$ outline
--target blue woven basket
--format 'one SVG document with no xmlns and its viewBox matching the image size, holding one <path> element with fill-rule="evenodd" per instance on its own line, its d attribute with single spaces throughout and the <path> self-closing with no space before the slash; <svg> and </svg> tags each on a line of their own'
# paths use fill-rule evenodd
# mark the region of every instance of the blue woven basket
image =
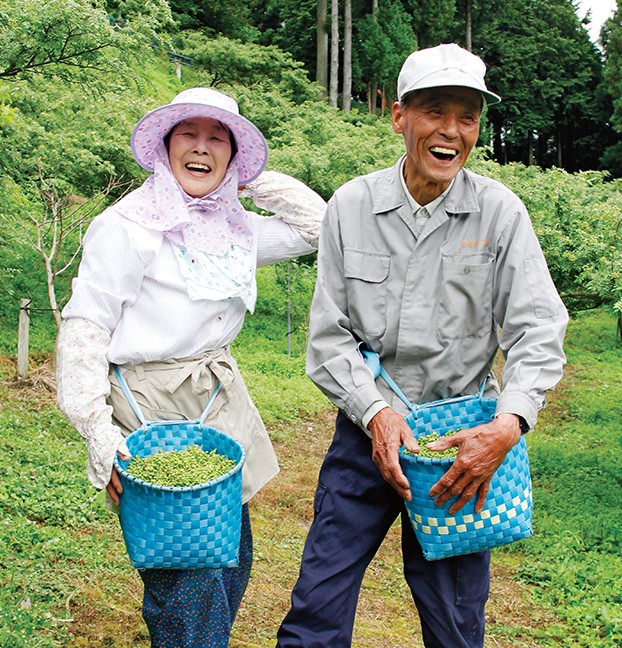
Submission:
<svg viewBox="0 0 622 648">
<path fill-rule="evenodd" d="M 457 497 L 438 507 L 428 493 L 451 466 L 455 459 L 423 457 L 406 453 L 403 447 L 400 451 L 400 464 L 411 485 L 412 500 L 404 504 L 426 560 L 434 560 L 481 551 L 532 536 L 532 491 L 529 462 L 525 440 L 522 436 L 518 443 L 512 447 L 493 476 L 484 508 L 479 514 L 474 512 L 475 500 L 470 501 L 459 511 L 451 516 L 449 509 Z M 454 430 L 471 428 L 492 421 L 496 410 L 496 400 L 483 397 L 484 383 L 477 395 L 452 398 L 419 405 L 412 405 L 380 365 L 378 358 L 369 358 L 370 352 L 362 349 L 365 360 L 375 376 L 380 375 L 411 410 L 406 419 L 416 438 L 436 432 L 440 436 Z"/>
<path fill-rule="evenodd" d="M 426 559 L 433 560 L 481 551 L 532 536 L 532 492 L 529 462 L 525 440 L 522 436 L 518 443 L 512 447 L 493 476 L 483 511 L 475 513 L 475 499 L 471 500 L 459 511 L 451 516 L 449 509 L 457 497 L 438 507 L 428 493 L 453 463 L 454 459 L 421 457 L 400 451 L 400 461 L 403 471 L 411 484 L 412 500 L 404 502 L 412 525 Z M 494 399 L 472 397 L 457 404 L 440 402 L 422 407 L 422 416 L 406 417 L 416 438 L 436 431 L 440 435 L 452 430 L 469 428 L 490 421 L 495 409 Z"/>
<path fill-rule="evenodd" d="M 187 569 L 232 567 L 237 565 L 239 554 L 242 506 L 242 469 L 245 459 L 245 451 L 238 442 L 214 428 L 203 424 L 220 386 L 219 384 L 199 421 L 145 421 L 139 408 L 128 389 L 126 396 L 143 424 L 126 438 L 128 448 L 133 457 L 139 456 L 145 458 L 157 452 L 182 450 L 192 445 L 199 445 L 206 453 L 214 450 L 236 462 L 235 467 L 221 477 L 202 484 L 185 487 L 165 487 L 148 483 L 131 475 L 127 470 L 129 462 L 117 457 L 114 462 L 124 488 L 120 500 L 120 522 L 130 561 L 135 568 L 164 568 Z M 117 373 L 121 387 L 127 389 L 121 374 Z"/>
</svg>

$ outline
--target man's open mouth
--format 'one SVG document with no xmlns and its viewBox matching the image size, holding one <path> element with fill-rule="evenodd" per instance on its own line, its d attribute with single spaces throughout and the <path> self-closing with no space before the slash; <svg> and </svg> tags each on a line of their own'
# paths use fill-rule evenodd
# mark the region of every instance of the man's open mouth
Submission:
<svg viewBox="0 0 622 648">
<path fill-rule="evenodd" d="M 431 148 L 430 151 L 434 157 L 440 160 L 453 160 L 458 154 L 456 150 L 436 146 Z"/>
</svg>

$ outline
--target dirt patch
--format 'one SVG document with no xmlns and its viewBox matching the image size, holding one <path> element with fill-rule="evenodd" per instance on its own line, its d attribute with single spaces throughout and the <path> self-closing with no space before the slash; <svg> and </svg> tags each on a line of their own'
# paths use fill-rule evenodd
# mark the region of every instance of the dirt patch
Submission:
<svg viewBox="0 0 622 648">
<path fill-rule="evenodd" d="M 312 504 L 320 466 L 333 434 L 335 411 L 330 409 L 312 420 L 305 420 L 283 431 L 292 441 L 275 444 L 282 471 L 252 502 L 256 555 L 251 582 L 237 618 L 231 643 L 232 648 L 266 648 L 274 646 L 276 631 L 289 606 L 290 593 L 298 574 L 299 562 L 307 532 L 312 519 Z M 368 569 L 362 586 L 354 632 L 353 646 L 357 648 L 419 648 L 423 646 L 417 612 L 402 574 L 401 535 L 399 522 L 394 525 Z M 491 576 L 491 593 L 487 608 L 487 633 L 486 646 L 497 648 L 531 648 L 539 645 L 534 638 L 540 628 L 556 621 L 548 610 L 536 608 L 529 595 L 529 587 L 518 582 L 515 574 L 519 557 L 500 556 L 498 560 L 493 552 Z"/>
</svg>

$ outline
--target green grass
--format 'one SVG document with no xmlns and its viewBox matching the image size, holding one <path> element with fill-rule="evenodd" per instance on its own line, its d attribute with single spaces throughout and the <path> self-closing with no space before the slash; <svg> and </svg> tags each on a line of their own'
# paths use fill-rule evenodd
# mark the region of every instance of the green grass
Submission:
<svg viewBox="0 0 622 648">
<path fill-rule="evenodd" d="M 565 346 L 569 365 L 551 406 L 542 412 L 536 430 L 528 437 L 534 487 L 534 538 L 520 545 L 521 554 L 519 573 L 522 581 L 534 585 L 533 594 L 537 601 L 553 608 L 566 627 L 564 641 L 555 636 L 548 645 L 581 647 L 622 646 L 622 347 L 615 337 L 615 321 L 605 310 L 582 313 L 570 324 Z"/>
<path fill-rule="evenodd" d="M 602 310 L 583 314 L 571 322 L 566 345 L 569 363 L 565 377 L 528 438 L 534 485 L 534 537 L 493 552 L 493 589 L 489 605 L 491 646 L 524 647 L 620 648 L 622 642 L 622 430 L 620 425 L 622 348 L 615 337 L 615 320 Z M 147 648 L 148 638 L 140 616 L 141 583 L 127 560 L 117 521 L 102 509 L 102 498 L 89 485 L 85 476 L 86 449 L 82 440 L 55 408 L 52 395 L 40 385 L 14 383 L 14 364 L 0 358 L 0 645 L 4 648 L 92 647 Z M 305 377 L 302 354 L 287 355 L 280 314 L 251 317 L 234 351 L 276 443 L 282 470 L 273 487 L 264 490 L 254 505 L 257 557 L 254 575 L 236 629 L 236 647 L 271 646 L 275 630 L 285 610 L 312 510 L 311 506 L 319 462 L 329 440 L 331 415 L 325 415 L 327 401 Z M 418 646 L 411 629 L 417 618 L 404 586 L 399 563 L 399 542 L 396 536 L 370 568 L 359 607 L 354 646 Z M 266 337 L 256 333 L 263 328 L 273 333 Z"/>
</svg>

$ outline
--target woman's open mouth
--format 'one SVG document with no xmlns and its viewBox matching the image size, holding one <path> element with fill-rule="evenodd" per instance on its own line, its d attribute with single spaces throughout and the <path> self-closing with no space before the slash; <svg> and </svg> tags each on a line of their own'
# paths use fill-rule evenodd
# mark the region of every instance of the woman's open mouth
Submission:
<svg viewBox="0 0 622 648">
<path fill-rule="evenodd" d="M 189 163 L 185 165 L 186 169 L 194 173 L 207 174 L 211 173 L 212 169 L 209 165 L 198 163 Z"/>
</svg>

